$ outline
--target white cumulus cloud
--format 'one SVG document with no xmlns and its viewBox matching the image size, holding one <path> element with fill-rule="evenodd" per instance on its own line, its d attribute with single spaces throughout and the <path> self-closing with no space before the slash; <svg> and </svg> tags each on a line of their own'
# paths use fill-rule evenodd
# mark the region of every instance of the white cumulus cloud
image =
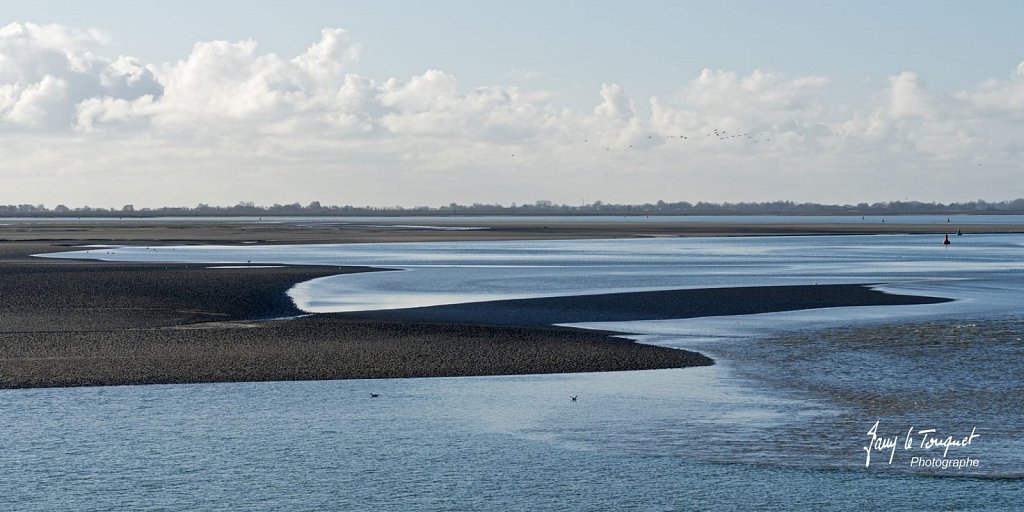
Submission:
<svg viewBox="0 0 1024 512">
<path fill-rule="evenodd" d="M 978 113 L 1024 119 L 1024 61 L 1021 61 L 1008 79 L 1002 80 L 993 79 L 986 81 L 970 90 L 960 91 L 956 94 L 956 98 L 968 102 Z"/>
<path fill-rule="evenodd" d="M 96 54 L 110 39 L 101 31 L 76 29 L 58 25 L 39 25 L 31 23 L 12 23 L 0 29 L 0 129 L 67 130 L 71 128 L 76 103 L 93 98 L 108 96 L 131 99 L 148 94 L 158 94 L 160 89 L 151 71 L 136 60 L 128 57 L 110 59 Z"/>
<path fill-rule="evenodd" d="M 74 202 L 72 195 L 84 193 L 116 203 L 228 203 L 239 200 L 273 202 L 290 200 L 276 195 L 292 191 L 304 198 L 339 203 L 367 204 L 379 199 L 386 204 L 444 204 L 450 201 L 579 200 L 579 196 L 617 201 L 676 200 L 881 200 L 894 186 L 879 187 L 879 182 L 917 184 L 933 199 L 951 199 L 954 190 L 979 194 L 986 181 L 957 172 L 965 167 L 1003 179 L 1024 152 L 1018 140 L 1024 133 L 1024 62 L 1006 78 L 985 81 L 956 92 L 931 91 L 913 70 L 896 74 L 859 105 L 836 99 L 834 78 L 758 69 L 745 75 L 731 70 L 705 69 L 683 83 L 665 86 L 670 93 L 639 102 L 612 78 L 593 87 L 592 107 L 578 111 L 560 105 L 558 94 L 499 84 L 468 88 L 446 70 L 430 69 L 405 77 L 368 77 L 356 73 L 362 47 L 347 30 L 325 27 L 299 55 L 282 56 L 263 50 L 254 40 L 197 42 L 188 54 L 173 62 L 149 63 L 134 57 L 105 55 L 106 34 L 96 30 L 13 22 L 0 30 L 0 171 L 7 180 L 0 201 L 27 201 Z M 115 176 L 125 184 L 115 192 L 90 185 Z M 1006 181 L 990 189 L 1024 196 Z"/>
</svg>

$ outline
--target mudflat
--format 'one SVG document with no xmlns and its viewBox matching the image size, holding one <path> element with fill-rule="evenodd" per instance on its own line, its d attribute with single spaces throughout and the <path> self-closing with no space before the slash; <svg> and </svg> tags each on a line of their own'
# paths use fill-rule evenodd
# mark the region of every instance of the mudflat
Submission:
<svg viewBox="0 0 1024 512">
<path fill-rule="evenodd" d="M 750 313 L 834 306 L 918 303 L 932 299 L 886 295 L 857 285 L 773 287 L 667 291 L 507 301 L 369 314 L 301 314 L 285 293 L 293 284 L 318 277 L 355 272 L 386 271 L 362 267 L 292 266 L 249 268 L 215 268 L 194 264 L 141 264 L 35 258 L 33 254 L 64 251 L 83 244 L 163 245 L 171 244 L 316 243 L 584 238 L 707 235 L 710 228 L 717 234 L 781 234 L 764 225 L 727 226 L 560 222 L 491 221 L 472 230 L 431 229 L 429 225 L 403 226 L 277 220 L 273 222 L 128 220 L 16 221 L 0 227 L 0 388 L 173 383 L 491 375 L 658 369 L 714 364 L 711 359 L 694 352 L 640 344 L 602 332 L 553 327 L 558 322 L 657 317 L 665 318 Z M 817 223 L 802 231 L 787 224 L 791 234 L 837 234 Z M 438 227 L 452 227 L 448 218 Z"/>
<path fill-rule="evenodd" d="M 30 258 L 31 254 L 63 249 L 47 243 L 0 243 L 0 388 L 52 387 L 102 385 L 525 374 L 670 368 L 711 364 L 712 360 L 697 353 L 639 344 L 598 332 L 540 326 L 476 325 L 467 323 L 370 319 L 339 315 L 302 315 L 285 293 L 296 282 L 323 276 L 375 269 L 342 267 L 213 268 L 202 265 L 131 264 Z"/>
<path fill-rule="evenodd" d="M 0 223 L 0 241 L 37 241 L 83 243 L 181 244 L 192 243 L 340 243 L 498 240 L 584 239 L 698 236 L 862 235 L 879 234 L 954 234 L 959 227 L 964 234 L 1009 233 L 1024 233 L 1024 225 L 1004 224 L 910 224 L 895 222 L 836 223 L 742 222 L 719 221 L 705 222 L 667 221 L 652 217 L 626 217 L 612 221 L 479 218 L 453 216 L 416 218 L 414 226 L 407 221 L 367 220 L 296 219 L 268 217 L 260 220 L 64 219 L 14 220 Z"/>
</svg>

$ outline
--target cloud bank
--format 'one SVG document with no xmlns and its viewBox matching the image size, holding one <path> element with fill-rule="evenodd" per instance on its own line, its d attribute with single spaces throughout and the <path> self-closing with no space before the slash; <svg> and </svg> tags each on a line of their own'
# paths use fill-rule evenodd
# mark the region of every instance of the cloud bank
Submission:
<svg viewBox="0 0 1024 512">
<path fill-rule="evenodd" d="M 859 105 L 837 101 L 833 77 L 792 75 L 761 69 L 745 74 L 709 68 L 664 96 L 638 101 L 616 83 L 595 84 L 593 110 L 580 112 L 559 105 L 557 93 L 497 85 L 466 90 L 452 74 L 433 68 L 411 77 L 377 79 L 357 74 L 362 45 L 346 30 L 326 27 L 301 55 L 283 56 L 261 51 L 255 40 L 199 42 L 178 62 L 145 63 L 134 57 L 103 54 L 111 35 L 98 30 L 15 22 L 0 29 L 0 175 L 4 180 L 0 202 L 41 202 L 113 206 L 128 202 L 154 206 L 205 203 L 320 201 L 325 203 L 415 206 L 477 201 L 510 203 L 546 199 L 570 203 L 586 200 L 641 202 L 658 200 L 727 201 L 787 199 L 826 202 L 852 202 L 901 199 L 932 200 L 1001 199 L 1024 196 L 1018 174 L 1024 128 L 1024 61 L 1005 78 L 994 78 L 959 91 L 930 91 L 924 78 L 908 70 L 894 76 Z"/>
</svg>

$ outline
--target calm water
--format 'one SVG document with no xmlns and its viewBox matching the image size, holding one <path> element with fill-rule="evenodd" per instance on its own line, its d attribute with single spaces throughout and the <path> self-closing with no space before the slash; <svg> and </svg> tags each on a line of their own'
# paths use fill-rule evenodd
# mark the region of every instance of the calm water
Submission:
<svg viewBox="0 0 1024 512">
<path fill-rule="evenodd" d="M 1024 500 L 1024 412 L 1022 299 L 1024 235 L 961 236 L 945 248 L 933 236 L 811 237 L 277 247 L 137 249 L 97 248 L 82 256 L 121 260 L 286 263 L 369 264 L 408 270 L 320 279 L 297 287 L 292 295 L 309 310 L 349 310 L 494 298 L 660 288 L 871 281 L 887 290 L 954 297 L 956 302 L 925 306 L 844 308 L 735 317 L 585 325 L 632 332 L 643 342 L 697 349 L 718 359 L 714 367 L 662 371 L 508 377 L 122 387 L 0 392 L 0 494 L 17 509 L 199 508 L 204 509 L 539 509 L 773 509 L 812 508 L 1017 509 Z M 917 445 L 928 428 L 943 439 L 978 434 L 969 445 L 942 450 Z M 897 450 L 873 451 L 870 466 L 865 468 L 869 431 L 876 421 L 878 437 L 899 436 Z M 911 467 L 912 457 L 978 461 L 977 468 Z M 903 445 L 909 428 L 914 444 Z"/>
</svg>

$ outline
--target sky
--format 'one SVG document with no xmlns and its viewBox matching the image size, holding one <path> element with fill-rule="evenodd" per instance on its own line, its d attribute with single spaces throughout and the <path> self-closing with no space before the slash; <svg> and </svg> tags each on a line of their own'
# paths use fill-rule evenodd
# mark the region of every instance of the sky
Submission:
<svg viewBox="0 0 1024 512">
<path fill-rule="evenodd" d="M 1024 197 L 1024 3 L 895 1 L 647 2 L 303 1 L 74 1 L 16 2 L 0 0 L 0 203 L 109 207 L 141 207 L 288 203 L 387 206 L 438 206 L 450 203 L 641 203 L 658 201 L 723 202 L 788 200 L 848 204 L 882 201 L 997 201 Z"/>
</svg>

